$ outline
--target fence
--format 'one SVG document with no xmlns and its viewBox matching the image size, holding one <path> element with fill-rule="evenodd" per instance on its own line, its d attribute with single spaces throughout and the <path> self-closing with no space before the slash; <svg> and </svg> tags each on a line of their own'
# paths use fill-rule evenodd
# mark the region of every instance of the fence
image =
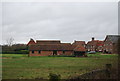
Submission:
<svg viewBox="0 0 120 81">
<path fill-rule="evenodd" d="M 117 76 L 115 77 L 111 76 L 113 75 L 112 70 L 112 65 L 110 64 L 106 64 L 106 68 L 104 69 L 100 69 L 94 70 L 90 72 L 83 74 L 79 76 L 73 77 L 71 77 L 68 81 L 74 80 L 87 79 L 115 79 L 119 78 Z M 117 78 L 116 78 L 116 77 L 117 77 Z"/>
</svg>

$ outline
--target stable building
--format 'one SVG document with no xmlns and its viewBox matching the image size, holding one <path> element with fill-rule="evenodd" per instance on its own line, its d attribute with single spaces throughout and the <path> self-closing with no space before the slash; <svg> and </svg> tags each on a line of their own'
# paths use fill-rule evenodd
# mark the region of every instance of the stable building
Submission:
<svg viewBox="0 0 120 81">
<path fill-rule="evenodd" d="M 85 55 L 85 51 L 86 51 L 84 46 L 83 46 L 80 44 L 73 43 L 75 44 L 67 43 L 61 43 L 61 41 L 59 40 L 36 40 L 36 42 L 32 39 L 30 39 L 30 40 L 27 45 L 28 45 L 29 49 L 29 56 L 45 56 L 60 55 L 69 55 L 67 56 L 71 55 L 80 56 L 84 56 Z"/>
<path fill-rule="evenodd" d="M 45 56 L 58 55 L 72 55 L 72 51 L 73 53 L 71 46 L 71 44 L 50 44 L 44 45 L 46 44 L 42 45 L 44 44 L 40 45 L 32 44 L 34 45 L 30 45 L 29 49 L 30 53 L 30 56 Z"/>
</svg>

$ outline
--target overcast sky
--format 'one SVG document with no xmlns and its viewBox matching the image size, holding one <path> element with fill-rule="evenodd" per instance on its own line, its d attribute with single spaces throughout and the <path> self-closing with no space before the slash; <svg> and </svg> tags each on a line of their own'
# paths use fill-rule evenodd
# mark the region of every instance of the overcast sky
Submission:
<svg viewBox="0 0 120 81">
<path fill-rule="evenodd" d="M 72 43 L 74 40 L 87 41 L 91 40 L 91 37 L 94 37 L 99 40 L 104 40 L 106 35 L 117 34 L 118 34 L 118 7 L 117 2 L 102 2 L 104 3 L 98 2 L 91 2 L 67 3 L 63 2 L 55 3 L 44 3 L 38 2 L 40 3 L 30 2 L 5 2 L 3 3 L 2 4 L 2 41 L 0 41 L 0 43 L 1 43 L 5 44 L 7 39 L 11 38 L 10 37 L 14 38 L 15 43 L 27 43 L 31 37 L 32 38 L 35 40 L 46 40 L 44 39 L 51 40 L 60 40 L 63 42 L 68 42 Z"/>
</svg>

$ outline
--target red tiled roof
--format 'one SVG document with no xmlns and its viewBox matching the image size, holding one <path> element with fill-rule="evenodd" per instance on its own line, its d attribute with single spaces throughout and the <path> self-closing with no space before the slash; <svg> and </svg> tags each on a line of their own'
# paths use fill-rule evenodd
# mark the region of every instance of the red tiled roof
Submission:
<svg viewBox="0 0 120 81">
<path fill-rule="evenodd" d="M 85 47 L 84 47 L 80 45 L 79 45 L 75 47 L 74 50 L 75 51 L 86 51 Z"/>
<path fill-rule="evenodd" d="M 60 44 L 60 40 L 38 40 L 37 39 L 36 44 Z"/>
<path fill-rule="evenodd" d="M 37 40 L 35 44 L 34 40 L 30 40 L 28 44 L 29 46 L 29 50 L 45 50 L 43 51 L 48 50 L 48 51 L 51 50 L 69 50 L 74 51 L 72 50 L 79 51 L 86 51 L 85 46 L 84 48 L 85 42 L 86 41 L 75 41 L 71 46 L 71 43 L 62 43 L 58 40 Z"/>
<path fill-rule="evenodd" d="M 81 45 L 85 45 L 85 41 L 74 41 L 73 46 L 75 44 L 79 45 L 77 44 Z"/>
<path fill-rule="evenodd" d="M 91 45 L 102 46 L 103 45 L 103 41 L 95 40 L 93 41 L 88 41 L 87 45 Z"/>
<path fill-rule="evenodd" d="M 50 44 L 44 45 L 46 44 L 42 45 L 38 45 L 34 44 L 35 45 L 31 45 L 29 48 L 29 50 L 73 50 L 72 47 L 72 45 L 70 44 Z"/>
<path fill-rule="evenodd" d="M 31 38 L 27 45 L 30 45 L 35 44 L 35 41 L 32 39 Z"/>
<path fill-rule="evenodd" d="M 72 43 L 72 48 L 75 49 L 78 45 L 83 46 L 85 46 L 85 41 L 74 41 L 73 45 Z"/>
</svg>

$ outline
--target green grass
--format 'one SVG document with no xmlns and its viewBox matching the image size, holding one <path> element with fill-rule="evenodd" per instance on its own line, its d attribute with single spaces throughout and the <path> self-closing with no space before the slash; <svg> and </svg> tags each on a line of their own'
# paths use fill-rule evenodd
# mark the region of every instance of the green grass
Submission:
<svg viewBox="0 0 120 81">
<path fill-rule="evenodd" d="M 0 58 L 1 56 L 4 57 L 27 57 L 29 55 L 25 54 L 0 54 Z"/>
<path fill-rule="evenodd" d="M 3 71 L 3 79 L 17 79 L 19 78 L 24 79 L 41 78 L 48 79 L 49 73 L 51 73 L 60 74 L 62 79 L 66 79 L 70 76 L 74 76 L 82 74 L 96 69 L 101 69 L 105 68 L 105 64 L 111 63 L 113 65 L 111 66 L 117 67 L 117 56 L 119 55 L 108 55 L 92 54 L 88 54 L 88 57 L 46 57 L 48 56 L 40 57 L 27 57 L 27 54 L 4 54 L 2 55 L 3 59 L 2 58 L 3 65 L 2 63 Z"/>
</svg>

